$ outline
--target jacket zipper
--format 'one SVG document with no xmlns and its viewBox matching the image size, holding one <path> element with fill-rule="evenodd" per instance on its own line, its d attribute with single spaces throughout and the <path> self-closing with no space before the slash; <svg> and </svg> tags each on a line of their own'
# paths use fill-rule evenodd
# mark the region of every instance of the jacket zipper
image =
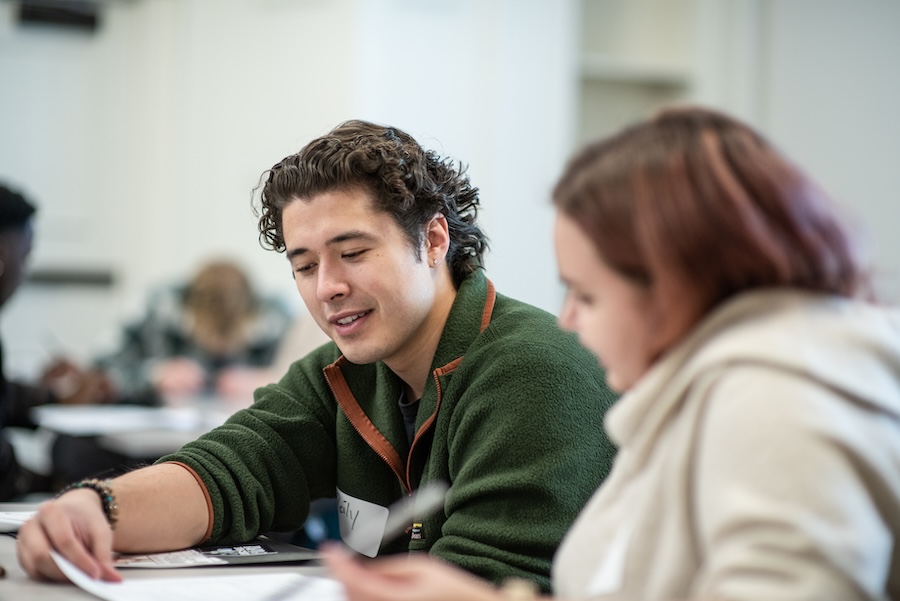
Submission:
<svg viewBox="0 0 900 601">
<path fill-rule="evenodd" d="M 405 494 L 407 495 L 411 494 L 411 487 L 409 487 L 403 476 L 395 467 L 392 463 L 389 456 L 384 452 L 375 447 L 370 443 L 357 424 L 355 420 L 348 415 L 348 420 L 353 428 L 358 434 L 362 440 L 366 441 L 369 448 L 385 462 L 398 479 Z M 325 376 L 326 382 L 332 394 L 339 404 L 343 406 L 340 401 L 341 397 L 337 393 L 326 371 Z M 336 364 L 332 364 L 335 368 L 340 369 Z"/>
</svg>

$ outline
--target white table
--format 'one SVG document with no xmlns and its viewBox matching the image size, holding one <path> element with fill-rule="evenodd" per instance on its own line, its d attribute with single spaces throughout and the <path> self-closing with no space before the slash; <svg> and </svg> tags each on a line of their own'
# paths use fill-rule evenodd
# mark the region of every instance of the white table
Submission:
<svg viewBox="0 0 900 601">
<path fill-rule="evenodd" d="M 99 446 L 129 457 L 143 458 L 160 456 L 177 450 L 182 446 L 224 422 L 230 414 L 239 407 L 220 400 L 209 398 L 182 399 L 162 407 L 152 407 L 129 405 L 82 405 L 78 406 L 48 405 L 38 407 L 33 410 L 33 418 L 40 428 L 54 433 L 76 436 L 96 436 Z"/>
</svg>

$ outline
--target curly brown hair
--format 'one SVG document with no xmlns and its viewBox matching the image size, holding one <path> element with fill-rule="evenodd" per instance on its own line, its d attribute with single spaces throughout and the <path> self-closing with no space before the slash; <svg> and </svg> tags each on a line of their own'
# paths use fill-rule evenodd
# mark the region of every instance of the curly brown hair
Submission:
<svg viewBox="0 0 900 601">
<path fill-rule="evenodd" d="M 308 201 L 320 194 L 344 189 L 361 188 L 370 193 L 376 209 L 391 215 L 404 233 L 413 250 L 418 252 L 423 246 L 425 225 L 438 213 L 444 214 L 449 227 L 450 245 L 446 258 L 456 287 L 472 272 L 483 266 L 483 255 L 488 246 L 487 238 L 476 223 L 479 202 L 478 189 L 471 186 L 464 166 L 421 147 L 410 135 L 399 129 L 359 120 L 343 122 L 325 135 L 313 140 L 297 153 L 287 157 L 262 174 L 254 195 L 259 197 L 253 208 L 259 219 L 260 242 L 263 247 L 280 252 L 286 251 L 282 223 L 282 209 L 295 200 Z"/>
</svg>

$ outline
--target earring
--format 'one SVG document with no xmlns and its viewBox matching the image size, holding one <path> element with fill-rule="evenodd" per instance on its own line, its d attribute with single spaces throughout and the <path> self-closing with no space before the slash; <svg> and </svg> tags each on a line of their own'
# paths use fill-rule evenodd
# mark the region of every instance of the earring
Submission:
<svg viewBox="0 0 900 601">
<path fill-rule="evenodd" d="M 438 260 L 439 259 L 435 258 L 433 260 L 433 266 L 436 266 L 438 262 Z"/>
</svg>

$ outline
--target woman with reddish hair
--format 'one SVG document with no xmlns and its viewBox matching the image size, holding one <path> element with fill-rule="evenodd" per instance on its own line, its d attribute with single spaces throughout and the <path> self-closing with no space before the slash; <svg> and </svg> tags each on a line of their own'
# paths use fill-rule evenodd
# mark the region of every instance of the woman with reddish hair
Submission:
<svg viewBox="0 0 900 601">
<path fill-rule="evenodd" d="M 575 332 L 606 369 L 610 385 L 625 394 L 604 419 L 607 432 L 620 449 L 612 471 L 576 520 L 554 558 L 554 594 L 563 599 L 858 600 L 900 598 L 900 313 L 871 303 L 871 291 L 852 236 L 823 192 L 754 130 L 726 115 L 696 107 L 670 109 L 580 151 L 569 164 L 554 191 L 556 248 L 560 275 L 568 290 L 559 324 Z M 423 557 L 361 564 L 334 550 L 327 561 L 353 601 L 468 601 L 533 598 L 530 593 L 499 590 Z"/>
</svg>

